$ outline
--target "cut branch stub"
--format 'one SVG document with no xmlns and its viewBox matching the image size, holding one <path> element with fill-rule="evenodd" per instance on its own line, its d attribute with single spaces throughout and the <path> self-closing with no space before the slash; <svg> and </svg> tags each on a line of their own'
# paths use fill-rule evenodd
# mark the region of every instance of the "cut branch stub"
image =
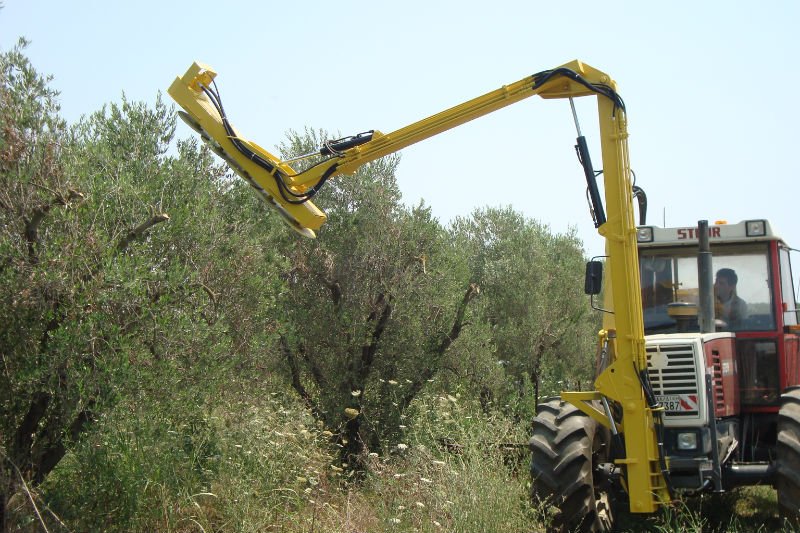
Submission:
<svg viewBox="0 0 800 533">
<path fill-rule="evenodd" d="M 170 219 L 169 214 L 164 213 L 154 215 L 144 222 L 140 224 L 126 234 L 119 242 L 117 246 L 118 251 L 122 252 L 125 251 L 132 241 L 139 238 L 151 228 L 159 223 L 166 221 Z"/>
</svg>

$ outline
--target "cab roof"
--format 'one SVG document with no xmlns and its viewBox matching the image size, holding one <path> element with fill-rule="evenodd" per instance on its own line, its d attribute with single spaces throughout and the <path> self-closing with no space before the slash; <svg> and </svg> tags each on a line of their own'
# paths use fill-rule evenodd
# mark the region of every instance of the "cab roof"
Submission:
<svg viewBox="0 0 800 533">
<path fill-rule="evenodd" d="M 709 240 L 712 245 L 718 243 L 739 243 L 763 241 L 783 240 L 775 234 L 769 221 L 762 219 L 753 219 L 731 224 L 720 222 L 708 226 Z M 667 245 L 671 246 L 680 245 L 698 245 L 698 228 L 689 226 L 664 228 L 653 226 L 638 226 L 637 231 L 637 241 L 640 248 L 654 247 Z"/>
</svg>

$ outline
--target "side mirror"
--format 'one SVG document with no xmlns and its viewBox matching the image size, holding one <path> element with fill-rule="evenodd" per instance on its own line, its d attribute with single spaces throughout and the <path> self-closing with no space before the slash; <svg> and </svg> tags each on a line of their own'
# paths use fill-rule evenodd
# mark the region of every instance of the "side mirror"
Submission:
<svg viewBox="0 0 800 533">
<path fill-rule="evenodd" d="M 602 286 L 603 268 L 603 263 L 600 261 L 593 261 L 586 262 L 585 281 L 584 291 L 588 295 L 596 295 L 600 294 Z"/>
</svg>

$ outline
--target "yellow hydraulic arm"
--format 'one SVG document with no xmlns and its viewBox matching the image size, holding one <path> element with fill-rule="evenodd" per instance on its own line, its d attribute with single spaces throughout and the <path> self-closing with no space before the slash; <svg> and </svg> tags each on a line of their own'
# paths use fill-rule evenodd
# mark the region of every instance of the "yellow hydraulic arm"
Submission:
<svg viewBox="0 0 800 533">
<path fill-rule="evenodd" d="M 602 151 L 605 210 L 582 136 L 578 136 L 578 149 L 586 175 L 595 225 L 606 241 L 608 267 L 614 314 L 614 328 L 605 335 L 614 361 L 597 378 L 595 392 L 562 393 L 562 397 L 608 427 L 612 427 L 624 436 L 625 457 L 615 460 L 621 467 L 633 512 L 652 512 L 671 499 L 658 446 L 654 410 L 645 393 L 647 386 L 642 376 L 646 363 L 631 176 L 627 146 L 627 122 L 624 105 L 616 92 L 616 84 L 608 75 L 577 60 L 554 69 L 538 73 L 387 134 L 373 131 L 326 143 L 319 153 L 326 158 L 304 171 L 297 172 L 288 164 L 237 133 L 226 117 L 219 95 L 213 83 L 216 73 L 207 66 L 195 63 L 171 85 L 168 92 L 184 110 L 181 115 L 210 145 L 239 174 L 299 233 L 312 238 L 325 221 L 325 215 L 310 201 L 327 180 L 341 174 L 352 174 L 362 165 L 534 95 L 549 98 L 597 97 Z M 609 417 L 609 411 L 595 409 L 596 400 L 614 400 L 622 408 L 622 420 L 615 423 Z"/>
</svg>

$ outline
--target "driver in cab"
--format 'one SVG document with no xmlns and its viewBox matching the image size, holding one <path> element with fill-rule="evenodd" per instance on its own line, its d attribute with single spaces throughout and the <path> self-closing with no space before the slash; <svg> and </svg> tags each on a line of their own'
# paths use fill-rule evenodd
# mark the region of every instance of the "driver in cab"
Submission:
<svg viewBox="0 0 800 533">
<path fill-rule="evenodd" d="M 717 318 L 724 322 L 723 326 L 727 329 L 737 329 L 741 326 L 743 321 L 747 314 L 747 305 L 745 301 L 737 295 L 736 288 L 738 281 L 738 277 L 735 271 L 729 268 L 723 268 L 717 271 L 714 285 L 715 303 L 715 314 Z"/>
</svg>

